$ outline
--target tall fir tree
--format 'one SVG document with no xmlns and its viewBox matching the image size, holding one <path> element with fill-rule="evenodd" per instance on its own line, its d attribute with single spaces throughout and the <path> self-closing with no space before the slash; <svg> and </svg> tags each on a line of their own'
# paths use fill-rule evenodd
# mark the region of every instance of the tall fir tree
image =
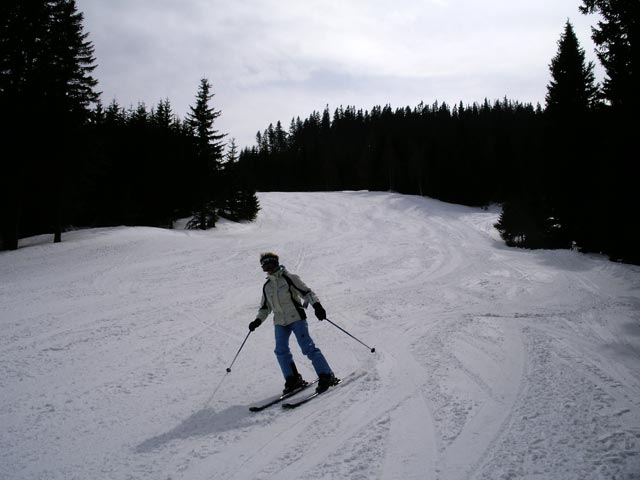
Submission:
<svg viewBox="0 0 640 480">
<path fill-rule="evenodd" d="M 252 188 L 248 180 L 249 176 L 243 174 L 239 160 L 239 155 L 235 139 L 232 139 L 228 147 L 223 166 L 224 190 L 224 197 L 220 205 L 219 214 L 223 217 L 235 221 L 254 221 L 260 208 L 255 189 Z"/>
<path fill-rule="evenodd" d="M 551 80 L 547 87 L 546 102 L 546 110 L 549 114 L 564 116 L 568 115 L 573 116 L 583 114 L 596 104 L 598 97 L 598 87 L 595 82 L 593 62 L 586 62 L 584 50 L 580 46 L 571 23 L 567 21 L 565 25 L 565 29 L 558 43 L 558 51 L 551 61 L 550 68 Z"/>
<path fill-rule="evenodd" d="M 191 106 L 186 123 L 192 131 L 194 143 L 196 160 L 193 173 L 192 184 L 196 191 L 197 197 L 193 212 L 193 217 L 188 223 L 187 228 L 194 229 L 206 229 L 214 227 L 218 216 L 217 212 L 221 198 L 220 170 L 224 145 L 222 141 L 225 135 L 214 129 L 214 122 L 222 113 L 214 109 L 209 103 L 214 96 L 209 81 L 204 77 L 200 82 L 195 105 Z"/>
<path fill-rule="evenodd" d="M 72 204 L 69 185 L 80 168 L 76 137 L 80 129 L 90 118 L 90 106 L 99 98 L 94 89 L 97 84 L 91 73 L 95 67 L 92 45 L 83 31 L 83 14 L 77 11 L 75 0 L 36 0 L 27 2 L 7 0 L 0 7 L 0 107 L 3 111 L 1 127 L 9 143 L 3 148 L 14 153 L 3 168 L 9 188 L 2 190 L 2 248 L 17 249 L 17 239 L 24 234 L 40 233 L 53 230 L 55 242 L 60 242 L 66 207 Z M 36 118 L 43 129 L 24 129 L 25 125 L 32 124 Z"/>
<path fill-rule="evenodd" d="M 579 8 L 583 14 L 599 14 L 601 17 L 596 27 L 592 28 L 592 37 L 597 47 L 596 52 L 598 57 L 606 71 L 607 76 L 603 83 L 603 93 L 613 107 L 621 107 L 628 111 L 636 111 L 640 105 L 640 93 L 638 87 L 640 83 L 640 2 L 636 0 L 583 0 L 583 5 Z"/>
<path fill-rule="evenodd" d="M 599 14 L 600 18 L 592 32 L 592 38 L 596 46 L 596 53 L 606 72 L 603 87 L 604 96 L 610 105 L 601 115 L 597 132 L 600 148 L 599 154 L 608 158 L 607 166 L 597 175 L 597 188 L 603 191 L 602 208 L 596 213 L 597 223 L 584 222 L 591 227 L 589 231 L 590 250 L 604 250 L 613 258 L 640 264 L 640 248 L 637 241 L 637 212 L 640 207 L 640 197 L 637 184 L 637 119 L 640 103 L 640 1 L 636 0 L 584 0 L 580 10 L 586 14 Z"/>
<path fill-rule="evenodd" d="M 520 189 L 504 203 L 502 213 L 496 226 L 508 244 L 532 248 L 567 248 L 579 236 L 576 215 L 590 192 L 582 182 L 575 180 L 590 168 L 584 146 L 584 135 L 591 121 L 589 114 L 596 104 L 599 92 L 593 74 L 594 64 L 585 62 L 585 54 L 579 43 L 571 24 L 568 20 L 558 42 L 558 49 L 549 66 L 551 79 L 547 87 L 544 137 L 545 152 L 538 161 L 529 163 Z"/>
<path fill-rule="evenodd" d="M 583 235 L 582 212 L 585 207 L 594 209 L 600 200 L 594 190 L 590 178 L 593 166 L 590 150 L 586 146 L 585 138 L 593 128 L 595 119 L 594 110 L 599 100 L 599 86 L 595 83 L 594 64 L 586 61 L 584 51 L 580 45 L 570 22 L 568 20 L 558 43 L 558 52 L 550 64 L 551 80 L 547 87 L 546 104 L 546 116 L 547 130 L 545 138 L 547 149 L 544 162 L 545 166 L 545 190 L 549 211 L 545 212 L 546 224 L 550 230 L 546 232 L 553 246 L 566 247 L 579 241 Z"/>
</svg>

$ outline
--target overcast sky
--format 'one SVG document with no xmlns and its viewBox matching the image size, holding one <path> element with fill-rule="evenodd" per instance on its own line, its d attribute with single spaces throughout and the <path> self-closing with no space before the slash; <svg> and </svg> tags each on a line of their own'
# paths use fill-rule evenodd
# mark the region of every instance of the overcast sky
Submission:
<svg viewBox="0 0 640 480">
<path fill-rule="evenodd" d="M 168 97 L 177 115 L 184 119 L 194 100 L 201 77 L 210 79 L 215 95 L 211 106 L 223 112 L 216 122 L 216 129 L 235 138 L 240 147 L 254 145 L 255 133 L 280 120 L 287 130 L 292 117 L 307 118 L 312 111 L 351 105 L 368 110 L 375 105 L 391 104 L 395 108 L 439 101 L 472 103 L 501 98 L 544 104 L 550 62 L 567 19 L 571 21 L 588 60 L 595 62 L 598 81 L 604 76 L 593 51 L 590 29 L 597 18 L 579 13 L 580 0 L 142 0 L 77 0 L 78 9 L 85 14 L 85 29 L 94 45 L 98 67 L 95 72 L 105 105 L 115 99 L 126 108 L 143 101 L 149 108 Z"/>
</svg>

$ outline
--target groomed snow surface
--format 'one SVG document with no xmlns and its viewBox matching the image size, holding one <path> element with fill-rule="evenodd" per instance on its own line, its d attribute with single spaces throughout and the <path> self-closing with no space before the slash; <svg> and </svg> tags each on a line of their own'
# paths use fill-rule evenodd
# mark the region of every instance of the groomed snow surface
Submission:
<svg viewBox="0 0 640 480">
<path fill-rule="evenodd" d="M 219 480 L 298 479 L 517 479 L 640 479 L 640 268 L 570 251 L 528 251 L 504 247 L 493 227 L 499 212 L 452 205 L 420 197 L 368 192 L 333 193 L 262 193 L 260 218 L 253 224 L 223 223 L 209 232 L 126 227 L 67 232 L 62 244 L 50 244 L 51 236 L 26 239 L 17 251 L 0 253 L 0 478 L 34 480 L 159 479 Z M 283 383 L 273 352 L 273 331 L 270 321 L 251 334 L 230 373 L 225 373 L 257 312 L 264 276 L 257 261 L 260 251 L 275 250 L 289 270 L 299 274 L 320 296 L 331 320 L 376 349 L 374 354 L 326 322 L 318 322 L 309 309 L 311 334 L 344 384 L 292 412 L 277 407 L 254 414 L 248 408 L 280 391 Z M 315 378 L 309 363 L 292 340 L 294 356 L 305 378 Z"/>
</svg>

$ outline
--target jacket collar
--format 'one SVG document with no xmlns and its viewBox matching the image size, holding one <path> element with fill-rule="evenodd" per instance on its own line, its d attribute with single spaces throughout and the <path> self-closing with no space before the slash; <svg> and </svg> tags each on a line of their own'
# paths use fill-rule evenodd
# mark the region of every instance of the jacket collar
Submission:
<svg viewBox="0 0 640 480">
<path fill-rule="evenodd" d="M 272 280 L 270 279 L 275 279 L 282 276 L 282 275 L 286 270 L 287 269 L 283 266 L 285 265 L 280 265 L 278 270 L 272 274 L 268 274 L 267 277 L 267 279 Z"/>
</svg>

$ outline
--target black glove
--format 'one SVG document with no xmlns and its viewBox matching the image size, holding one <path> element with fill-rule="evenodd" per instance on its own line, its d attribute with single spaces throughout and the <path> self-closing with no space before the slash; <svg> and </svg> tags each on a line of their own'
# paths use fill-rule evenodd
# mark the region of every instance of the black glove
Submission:
<svg viewBox="0 0 640 480">
<path fill-rule="evenodd" d="M 316 317 L 321 321 L 326 319 L 327 317 L 325 309 L 324 309 L 320 303 L 321 302 L 317 302 L 312 305 L 314 309 Z"/>
<path fill-rule="evenodd" d="M 252 332 L 262 324 L 260 323 L 262 323 L 260 319 L 257 318 L 251 322 L 250 323 L 248 329 Z"/>
</svg>

